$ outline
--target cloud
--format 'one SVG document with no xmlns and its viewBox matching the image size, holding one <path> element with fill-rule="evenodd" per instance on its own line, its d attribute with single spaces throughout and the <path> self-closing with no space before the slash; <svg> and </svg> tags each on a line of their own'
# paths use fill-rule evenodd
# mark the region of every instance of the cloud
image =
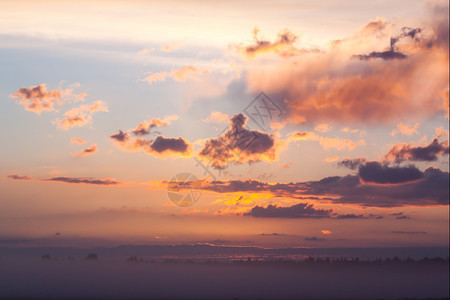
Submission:
<svg viewBox="0 0 450 300">
<path fill-rule="evenodd" d="M 188 141 L 180 137 L 176 138 L 167 138 L 162 136 L 158 136 L 155 140 L 146 139 L 130 137 L 128 133 L 124 133 L 121 129 L 119 132 L 110 136 L 111 139 L 116 142 L 119 147 L 124 150 L 133 152 L 142 150 L 144 153 L 149 154 L 156 156 L 164 157 L 172 155 L 177 155 L 183 157 L 189 157 L 192 151 L 191 146 Z"/>
<path fill-rule="evenodd" d="M 391 231 L 391 233 L 398 234 L 414 235 L 423 234 L 428 234 L 427 232 L 423 231 Z"/>
<path fill-rule="evenodd" d="M 400 39 L 405 37 L 409 37 L 413 39 L 417 42 L 420 41 L 419 35 L 422 31 L 422 29 L 418 28 L 413 29 L 408 27 L 403 27 L 401 34 L 395 37 L 391 37 L 390 44 L 390 49 L 380 52 L 374 51 L 367 55 L 356 55 L 352 56 L 361 60 L 368 60 L 378 58 L 385 60 L 398 59 L 406 59 L 407 57 L 405 54 L 395 51 L 396 45 Z"/>
<path fill-rule="evenodd" d="M 284 207 L 270 204 L 266 207 L 258 206 L 253 207 L 250 211 L 244 213 L 244 216 L 250 216 L 260 218 L 322 218 L 345 219 L 360 219 L 372 217 L 372 215 L 369 216 L 352 214 L 340 214 L 334 213 L 332 209 L 316 209 L 312 204 L 304 203 L 301 203 L 286 207 Z"/>
<path fill-rule="evenodd" d="M 288 141 L 305 140 L 317 140 L 324 149 L 331 149 L 342 150 L 346 149 L 348 150 L 352 150 L 358 146 L 365 146 L 366 144 L 364 138 L 357 141 L 354 141 L 346 139 L 336 138 L 332 138 L 320 136 L 312 132 L 304 132 L 298 131 L 288 135 Z"/>
<path fill-rule="evenodd" d="M 333 233 L 329 230 L 321 230 L 321 233 L 325 235 L 328 235 Z"/>
<path fill-rule="evenodd" d="M 7 178 L 15 180 L 31 180 L 31 177 L 29 176 L 12 175 L 11 175 L 8 175 Z"/>
<path fill-rule="evenodd" d="M 76 184 L 101 185 L 117 185 L 121 183 L 121 182 L 114 179 L 108 178 L 99 179 L 88 177 L 52 177 L 54 178 L 44 179 L 44 181 L 52 181 L 69 183 Z"/>
<path fill-rule="evenodd" d="M 150 148 L 158 153 L 170 152 L 183 153 L 187 153 L 189 150 L 189 143 L 181 137 L 177 138 L 167 138 L 160 136 L 158 136 L 155 141 L 151 143 Z"/>
<path fill-rule="evenodd" d="M 120 130 L 119 131 L 119 132 L 110 136 L 111 139 L 116 141 L 120 143 L 125 142 L 129 139 L 129 134 Z"/>
<path fill-rule="evenodd" d="M 246 57 L 251 58 L 263 54 L 274 53 L 282 57 L 289 57 L 293 56 L 310 51 L 316 51 L 312 50 L 299 49 L 294 46 L 299 37 L 287 30 L 281 31 L 278 34 L 276 40 L 272 42 L 265 40 L 259 38 L 258 35 L 260 31 L 259 29 L 255 27 L 253 33 L 254 44 L 245 46 L 241 44 L 236 46 L 237 49 L 243 53 Z"/>
<path fill-rule="evenodd" d="M 208 160 L 213 168 L 218 169 L 225 169 L 229 163 L 248 163 L 262 161 L 272 161 L 276 160 L 278 146 L 274 136 L 268 134 L 260 131 L 246 129 L 247 117 L 241 114 L 237 114 L 231 118 L 229 129 L 216 138 L 213 138 L 206 141 L 199 153 L 200 158 Z"/>
<path fill-rule="evenodd" d="M 197 79 L 202 75 L 206 74 L 210 71 L 208 69 L 191 66 L 184 66 L 178 69 L 173 69 L 169 72 L 152 73 L 142 80 L 146 81 L 150 84 L 154 82 L 160 81 L 164 81 L 168 78 L 172 78 L 177 81 L 183 82 L 187 80 L 193 80 Z"/>
<path fill-rule="evenodd" d="M 177 115 L 171 115 L 166 117 L 162 120 L 158 118 L 154 118 L 149 121 L 146 121 L 141 123 L 133 130 L 132 131 L 133 134 L 139 136 L 146 135 L 150 134 L 150 132 L 153 128 L 167 126 L 171 124 L 171 121 L 179 119 Z"/>
<path fill-rule="evenodd" d="M 393 50 L 388 50 L 380 52 L 375 51 L 371 52 L 367 55 L 354 55 L 353 57 L 361 60 L 365 60 L 366 61 L 371 59 L 380 58 L 384 60 L 399 59 L 405 59 L 408 57 L 407 56 L 399 52 L 397 52 Z"/>
<path fill-rule="evenodd" d="M 412 144 L 398 144 L 392 147 L 389 152 L 385 155 L 384 160 L 388 162 L 394 162 L 398 163 L 406 161 L 436 161 L 440 155 L 449 155 L 449 149 L 448 140 L 441 142 L 436 138 L 427 146 L 418 146 L 414 148 Z"/>
<path fill-rule="evenodd" d="M 18 102 L 23 105 L 26 110 L 39 114 L 43 111 L 55 111 L 54 104 L 62 105 L 63 103 L 62 98 L 68 98 L 73 97 L 77 99 L 83 101 L 87 93 L 73 94 L 73 89 L 69 88 L 64 90 L 55 90 L 47 91 L 46 84 L 44 83 L 39 85 L 30 87 L 25 87 L 21 88 L 14 94 L 9 95 L 12 98 L 17 98 L 22 99 Z"/>
<path fill-rule="evenodd" d="M 92 114 L 97 111 L 108 112 L 108 109 L 105 103 L 98 99 L 94 104 L 90 105 L 82 105 L 77 108 L 73 108 L 68 111 L 64 114 L 65 118 L 61 119 L 57 119 L 55 122 L 60 129 L 67 130 L 72 127 L 81 127 L 86 125 L 92 123 Z"/>
<path fill-rule="evenodd" d="M 87 156 L 96 153 L 98 149 L 96 145 L 94 144 L 89 147 L 84 149 L 79 153 L 76 152 L 72 154 L 75 156 L 80 157 L 82 157 Z"/>
<path fill-rule="evenodd" d="M 316 209 L 310 204 L 300 203 L 289 207 L 279 207 L 271 204 L 266 207 L 255 206 L 248 212 L 243 215 L 248 216 L 262 218 L 321 218 L 330 217 L 332 210 Z"/>
<path fill-rule="evenodd" d="M 322 123 L 315 126 L 314 130 L 320 132 L 325 133 L 331 130 L 332 127 L 328 124 L 326 123 Z"/>
<path fill-rule="evenodd" d="M 207 123 L 215 123 L 217 124 L 222 123 L 226 123 L 229 119 L 229 115 L 218 111 L 214 111 L 206 118 L 201 120 Z"/>
<path fill-rule="evenodd" d="M 321 238 L 319 238 L 314 236 L 312 237 L 305 237 L 305 239 L 303 240 L 308 241 L 325 241 L 325 239 Z"/>
<path fill-rule="evenodd" d="M 338 160 L 339 158 L 339 156 L 335 156 L 331 157 L 327 157 L 325 160 L 325 161 L 330 163 Z"/>
<path fill-rule="evenodd" d="M 47 92 L 46 84 L 41 84 L 33 87 L 25 88 L 21 88 L 14 94 L 9 96 L 13 98 L 18 98 L 22 99 L 18 102 L 23 105 L 24 105 L 25 109 L 39 114 L 43 111 L 54 111 L 54 104 L 60 102 L 62 94 L 60 90 L 53 90 Z"/>
<path fill-rule="evenodd" d="M 84 140 L 79 138 L 72 137 L 70 141 L 71 143 L 82 144 L 86 143 L 88 142 Z"/>
<path fill-rule="evenodd" d="M 299 55 L 292 59 L 250 66 L 246 73 L 247 86 L 250 91 L 264 90 L 282 101 L 281 105 L 286 114 L 286 121 L 290 123 L 314 125 L 324 123 L 330 123 L 350 125 L 360 124 L 371 125 L 398 123 L 399 120 L 415 118 L 419 120 L 428 118 L 448 109 L 439 99 L 446 96 L 441 96 L 448 88 L 448 45 L 444 43 L 440 35 L 443 28 L 448 31 L 448 18 L 437 19 L 432 16 L 433 23 L 440 22 L 438 26 L 429 26 L 423 30 L 424 36 L 418 40 L 410 38 L 417 35 L 411 28 L 400 34 L 407 37 L 395 45 L 409 58 L 388 60 L 376 59 L 365 61 L 350 59 L 353 51 L 365 51 L 374 44 L 380 44 L 380 36 L 370 29 L 366 35 L 359 35 L 333 44 L 327 52 L 310 53 Z M 373 27 L 379 28 L 379 24 Z"/>
<path fill-rule="evenodd" d="M 405 213 L 402 212 L 398 212 L 400 213 L 392 213 L 391 215 L 395 217 L 395 218 L 399 220 L 405 219 L 409 219 L 411 218 L 403 214 Z"/>
<path fill-rule="evenodd" d="M 356 158 L 354 159 L 345 159 L 339 162 L 338 163 L 338 167 L 346 167 L 352 170 L 356 170 L 357 169 L 363 164 L 367 161 L 366 160 L 365 158 Z"/>
<path fill-rule="evenodd" d="M 289 163 L 281 164 L 280 163 L 279 168 L 282 169 L 288 168 L 293 165 L 293 162 L 287 162 Z"/>
<path fill-rule="evenodd" d="M 410 182 L 418 180 L 423 178 L 424 174 L 420 170 L 413 166 L 403 167 L 390 167 L 382 164 L 378 162 L 373 161 L 371 162 L 367 162 L 359 166 L 359 173 L 360 179 L 366 183 L 387 184 L 394 184 Z"/>
<path fill-rule="evenodd" d="M 110 139 L 114 141 L 117 146 L 123 150 L 132 152 L 141 150 L 145 153 L 161 157 L 166 157 L 172 155 L 177 155 L 183 157 L 189 157 L 192 151 L 192 147 L 188 141 L 180 137 L 176 138 L 167 138 L 160 135 L 155 138 L 157 139 L 148 139 L 132 137 L 129 133 L 120 130 L 116 133 L 111 135 Z M 150 134 L 152 128 L 169 125 L 171 120 L 176 120 L 178 117 L 174 115 L 166 117 L 162 120 L 155 118 L 147 122 L 144 122 L 138 125 L 138 127 L 131 131 L 134 135 L 139 136 Z"/>
<path fill-rule="evenodd" d="M 393 136 L 394 136 L 399 133 L 400 133 L 403 135 L 407 135 L 418 134 L 417 130 L 419 126 L 419 123 L 415 123 L 414 126 L 402 125 L 404 124 L 400 123 L 397 125 L 397 129 L 394 129 L 391 134 Z"/>
<path fill-rule="evenodd" d="M 361 215 L 351 214 L 342 214 L 344 215 L 339 215 L 335 218 L 340 219 L 365 219 L 369 217 L 359 214 Z"/>
<path fill-rule="evenodd" d="M 447 137 L 448 139 L 448 131 L 443 129 L 442 126 L 440 128 L 436 128 L 435 131 L 436 135 L 440 138 L 441 137 Z"/>
<path fill-rule="evenodd" d="M 266 183 L 254 180 L 237 180 L 204 182 L 203 189 L 221 193 L 245 192 L 260 193 L 269 193 L 274 197 L 281 197 L 293 199 L 315 199 L 336 204 L 351 204 L 368 207 L 399 207 L 411 205 L 421 206 L 444 205 L 449 205 L 449 173 L 430 167 L 419 175 L 416 170 L 392 170 L 393 168 L 377 170 L 370 174 L 370 167 L 366 171 L 370 175 L 364 175 L 377 183 L 364 184 L 358 175 L 336 176 L 323 178 L 323 180 L 292 183 Z M 400 174 L 400 179 L 390 178 L 394 172 Z M 388 179 L 378 178 L 383 172 L 387 173 Z M 412 180 L 412 179 L 422 177 L 418 180 Z M 395 185 L 389 182 L 396 182 Z"/>
<path fill-rule="evenodd" d="M 180 43 L 178 42 L 174 42 L 166 45 L 161 46 L 161 48 L 160 49 L 165 52 L 171 52 L 176 49 L 180 47 Z"/>
</svg>

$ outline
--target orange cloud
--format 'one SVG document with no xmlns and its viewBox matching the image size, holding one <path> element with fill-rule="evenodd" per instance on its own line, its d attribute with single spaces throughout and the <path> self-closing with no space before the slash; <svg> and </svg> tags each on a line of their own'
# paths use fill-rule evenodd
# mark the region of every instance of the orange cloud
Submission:
<svg viewBox="0 0 450 300">
<path fill-rule="evenodd" d="M 210 113 L 210 115 L 206 118 L 201 120 L 207 123 L 215 123 L 219 124 L 220 123 L 224 123 L 228 122 L 229 118 L 229 115 L 218 111 L 214 111 Z"/>
<path fill-rule="evenodd" d="M 60 103 L 62 91 L 58 90 L 47 91 L 46 84 L 41 84 L 33 87 L 25 88 L 21 88 L 14 94 L 10 95 L 10 97 L 15 98 L 20 98 L 19 103 L 23 105 L 26 110 L 32 111 L 39 114 L 43 111 L 54 111 L 54 104 L 57 103 L 62 104 Z"/>
<path fill-rule="evenodd" d="M 419 123 L 415 123 L 415 125 L 413 126 L 404 125 L 401 123 L 400 123 L 397 125 L 397 129 L 394 129 L 391 134 L 393 136 L 394 136 L 399 133 L 400 133 L 403 135 L 407 135 L 418 134 L 417 130 L 419 127 Z"/>
<path fill-rule="evenodd" d="M 92 114 L 97 111 L 109 112 L 107 106 L 101 101 L 99 100 L 90 106 L 86 105 L 81 105 L 80 107 L 71 109 L 64 114 L 65 118 L 56 120 L 57 127 L 64 130 L 68 130 L 69 128 L 77 126 L 77 127 L 81 127 L 87 124 L 92 123 Z"/>
<path fill-rule="evenodd" d="M 331 234 L 333 233 L 329 230 L 321 230 L 321 233 L 327 235 Z"/>
<path fill-rule="evenodd" d="M 338 160 L 339 158 L 339 156 L 335 156 L 331 157 L 327 157 L 325 160 L 325 161 L 330 163 Z"/>
<path fill-rule="evenodd" d="M 449 62 L 448 47 L 448 32 L 446 42 L 444 34 L 434 28 L 427 28 L 420 39 L 417 37 L 418 30 L 402 30 L 400 35 L 409 37 L 396 45 L 396 50 L 405 53 L 405 58 L 386 60 L 382 59 L 360 60 L 351 57 L 359 52 L 371 52 L 367 45 L 375 47 L 383 37 L 388 47 L 389 37 L 378 36 L 371 30 L 367 30 L 368 35 L 363 38 L 370 43 L 363 43 L 360 36 L 336 43 L 328 52 L 307 53 L 297 56 L 293 59 L 251 66 L 247 71 L 247 83 L 250 90 L 255 92 L 262 90 L 276 95 L 283 100 L 283 108 L 287 113 L 287 121 L 295 123 L 321 124 L 329 122 L 347 124 L 369 124 L 392 123 L 398 120 L 414 117 L 427 118 L 448 109 L 446 91 L 448 91 L 448 66 Z M 367 26 L 377 31 L 384 26 L 380 22 Z M 441 27 L 448 31 L 448 15 Z M 438 99 L 443 95 L 445 106 Z"/>
<path fill-rule="evenodd" d="M 332 138 L 320 137 L 320 143 L 324 149 L 328 149 L 333 148 L 337 150 L 343 150 L 347 148 L 348 150 L 352 150 L 358 146 L 365 146 L 366 144 L 364 140 L 362 139 L 356 142 L 350 140 L 337 138 Z"/>
<path fill-rule="evenodd" d="M 313 129 L 316 131 L 324 133 L 328 132 L 332 128 L 329 124 L 325 123 L 321 123 L 323 124 L 319 124 Z"/>
<path fill-rule="evenodd" d="M 39 114 L 43 111 L 55 111 L 54 104 L 63 105 L 63 98 L 67 99 L 74 98 L 80 100 L 84 100 L 87 93 L 73 94 L 73 89 L 69 88 L 64 90 L 57 90 L 47 91 L 46 84 L 44 83 L 36 86 L 20 88 L 16 93 L 9 96 L 12 98 L 17 98 L 22 99 L 18 102 L 23 105 L 26 110 Z"/>
<path fill-rule="evenodd" d="M 281 169 L 286 168 L 290 168 L 288 167 L 292 166 L 293 162 L 287 162 L 289 163 L 281 164 L 280 163 L 279 168 L 283 168 Z"/>
<path fill-rule="evenodd" d="M 78 138 L 72 137 L 70 141 L 71 143 L 82 144 L 86 143 L 86 141 L 82 139 Z"/>
<path fill-rule="evenodd" d="M 303 132 L 299 131 L 293 133 L 289 135 L 288 140 L 289 142 L 299 140 L 317 140 L 324 149 L 328 149 L 333 148 L 337 150 L 343 150 L 347 148 L 348 150 L 352 150 L 358 146 L 365 146 L 366 144 L 363 138 L 356 142 L 351 140 L 338 138 L 331 138 L 319 136 L 313 132 Z"/>
<path fill-rule="evenodd" d="M 268 134 L 263 132 L 250 130 L 246 129 L 247 117 L 241 114 L 236 114 L 230 121 L 230 128 L 218 137 L 207 140 L 203 146 L 199 153 L 199 158 L 208 160 L 212 167 L 218 169 L 225 169 L 229 163 L 246 163 L 262 161 L 275 161 L 277 157 L 277 152 L 282 146 L 283 141 L 276 141 L 274 136 Z"/>
<path fill-rule="evenodd" d="M 276 40 L 272 42 L 265 40 L 260 39 L 258 35 L 260 31 L 259 29 L 255 27 L 253 33 L 254 44 L 245 46 L 241 44 L 235 46 L 238 50 L 242 52 L 246 57 L 251 58 L 263 54 L 274 53 L 282 57 L 290 57 L 301 53 L 308 52 L 308 50 L 300 49 L 296 48 L 294 45 L 298 39 L 296 35 L 289 31 L 288 30 L 280 31 L 277 36 Z"/>
<path fill-rule="evenodd" d="M 161 48 L 161 50 L 167 52 L 171 52 L 176 49 L 180 47 L 180 43 L 176 42 L 172 42 L 174 43 L 171 43 L 167 45 L 163 45 Z"/>
<path fill-rule="evenodd" d="M 440 137 L 448 137 L 448 131 L 443 129 L 441 126 L 440 128 L 436 128 L 435 131 L 437 136 Z"/>
<path fill-rule="evenodd" d="M 190 66 L 184 66 L 178 69 L 174 69 L 169 72 L 152 73 L 142 80 L 144 80 L 151 84 L 151 83 L 159 81 L 165 81 L 168 77 L 173 79 L 177 81 L 183 82 L 189 79 L 198 79 L 199 76 L 207 73 L 210 71 L 207 69 Z"/>
<path fill-rule="evenodd" d="M 75 155 L 73 156 L 82 157 L 86 156 L 96 153 L 98 149 L 96 145 L 94 144 L 89 147 L 85 149 L 84 149 L 79 153 L 76 152 L 71 154 Z"/>
</svg>

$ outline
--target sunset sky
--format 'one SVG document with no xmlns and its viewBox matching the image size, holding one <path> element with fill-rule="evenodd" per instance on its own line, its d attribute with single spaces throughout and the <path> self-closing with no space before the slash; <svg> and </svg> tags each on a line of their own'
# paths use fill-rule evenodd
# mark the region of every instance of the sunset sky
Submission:
<svg viewBox="0 0 450 300">
<path fill-rule="evenodd" d="M 182 1 L 0 1 L 0 126 L 5 129 L 0 132 L 0 245 L 98 245 L 208 243 L 216 245 L 251 245 L 269 247 L 372 247 L 449 246 L 449 36 L 448 1 L 363 1 L 351 0 L 309 1 L 225 1 L 216 3 L 198 0 Z M 167 193 L 170 180 L 182 172 L 196 176 L 202 195 L 190 206 L 176 206 Z M 191 186 L 185 185 L 181 194 L 189 193 Z"/>
</svg>

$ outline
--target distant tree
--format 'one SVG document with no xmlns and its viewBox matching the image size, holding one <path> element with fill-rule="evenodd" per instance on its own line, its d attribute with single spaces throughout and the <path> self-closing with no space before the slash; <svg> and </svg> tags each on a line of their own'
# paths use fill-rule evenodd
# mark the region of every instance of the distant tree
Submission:
<svg viewBox="0 0 450 300">
<path fill-rule="evenodd" d="M 51 260 L 51 256 L 47 254 L 43 255 L 41 257 L 42 260 Z"/>
<path fill-rule="evenodd" d="M 131 256 L 125 261 L 130 263 L 134 263 L 138 262 L 138 258 L 135 256 Z"/>
<path fill-rule="evenodd" d="M 85 260 L 93 261 L 97 261 L 98 259 L 98 258 L 97 254 L 93 253 L 89 253 L 85 258 Z"/>
</svg>

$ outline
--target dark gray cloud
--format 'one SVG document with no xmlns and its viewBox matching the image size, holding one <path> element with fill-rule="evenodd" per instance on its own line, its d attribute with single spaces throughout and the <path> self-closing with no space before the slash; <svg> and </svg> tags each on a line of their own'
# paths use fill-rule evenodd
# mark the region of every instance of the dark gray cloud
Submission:
<svg viewBox="0 0 450 300">
<path fill-rule="evenodd" d="M 365 158 L 357 158 L 353 159 L 345 159 L 337 163 L 338 167 L 346 167 L 352 170 L 356 170 L 357 169 L 363 164 L 367 161 L 366 160 Z"/>
<path fill-rule="evenodd" d="M 363 219 L 368 218 L 367 216 L 360 214 L 359 215 L 353 214 L 344 214 L 342 215 L 337 215 L 336 219 Z"/>
<path fill-rule="evenodd" d="M 150 148 L 154 151 L 161 153 L 168 151 L 183 153 L 187 152 L 189 148 L 189 143 L 181 137 L 177 138 L 166 138 L 162 136 L 158 136 L 154 142 L 150 145 Z"/>
<path fill-rule="evenodd" d="M 373 51 L 366 55 L 365 54 L 357 55 L 353 55 L 352 58 L 357 58 L 361 60 L 365 60 L 365 61 L 373 59 L 380 58 L 384 60 L 400 59 L 404 59 L 408 57 L 405 54 L 391 50 L 386 50 L 388 51 L 380 51 L 382 52 Z"/>
<path fill-rule="evenodd" d="M 414 235 L 423 234 L 428 234 L 427 232 L 423 231 L 391 231 L 391 233 L 398 234 Z"/>
<path fill-rule="evenodd" d="M 431 167 L 422 172 L 422 180 L 409 181 L 396 184 L 363 184 L 360 180 L 359 175 L 353 175 L 328 177 L 318 181 L 312 181 L 292 183 L 280 183 L 270 184 L 255 180 L 245 180 L 211 181 L 203 185 L 204 189 L 222 193 L 243 191 L 252 192 L 268 192 L 274 195 L 274 197 L 284 197 L 305 200 L 318 198 L 323 198 L 333 203 L 352 204 L 356 204 L 368 207 L 398 207 L 410 205 L 424 206 L 433 205 L 449 205 L 449 173 L 436 168 Z M 398 182 L 400 180 L 390 180 Z"/>
<path fill-rule="evenodd" d="M 319 238 L 314 236 L 312 237 L 305 237 L 305 239 L 303 240 L 308 241 L 316 241 L 320 242 L 321 241 L 325 241 L 325 239 L 321 238 Z"/>
<path fill-rule="evenodd" d="M 129 136 L 129 134 L 120 130 L 119 131 L 119 132 L 110 136 L 110 138 L 119 142 L 126 142 L 128 140 Z"/>
<path fill-rule="evenodd" d="M 120 184 L 120 182 L 113 179 L 106 178 L 104 179 L 99 179 L 88 177 L 77 177 L 79 178 L 73 177 L 54 177 L 52 178 L 46 179 L 43 181 L 52 181 L 69 183 L 76 184 L 80 184 L 101 185 L 115 185 Z"/>
<path fill-rule="evenodd" d="M 281 207 L 274 205 L 268 205 L 266 208 L 258 206 L 253 207 L 250 211 L 243 215 L 261 218 L 320 218 L 331 217 L 332 210 L 316 209 L 310 204 L 300 203 L 289 207 Z"/>
<path fill-rule="evenodd" d="M 119 132 L 110 136 L 110 140 L 111 139 L 122 149 L 126 151 L 137 151 L 141 150 L 148 154 L 157 155 L 164 155 L 168 154 L 189 155 L 191 152 L 191 146 L 188 141 L 180 137 L 176 138 L 167 138 L 163 136 L 158 136 L 155 140 L 142 138 L 130 137 L 129 133 L 119 130 Z M 132 132 L 136 135 L 146 135 L 147 133 L 139 131 L 135 132 L 136 130 Z M 153 127 L 160 126 L 165 126 L 163 125 L 156 125 Z M 137 128 L 142 127 L 141 124 Z"/>
<path fill-rule="evenodd" d="M 414 147 L 410 144 L 399 144 L 392 147 L 389 152 L 385 155 L 384 160 L 387 161 L 391 161 L 399 163 L 407 160 L 412 161 L 436 161 L 440 155 L 448 155 L 449 151 L 448 140 L 441 142 L 436 138 L 427 146 L 422 146 Z"/>
<path fill-rule="evenodd" d="M 346 214 L 339 215 L 341 214 L 334 213 L 332 209 L 316 209 L 312 204 L 304 203 L 301 203 L 286 207 L 282 207 L 275 205 L 271 205 L 271 204 L 266 207 L 258 206 L 253 207 L 250 211 L 243 214 L 246 216 L 250 216 L 260 218 L 323 218 L 346 219 L 363 219 L 367 218 L 376 217 L 375 215 L 371 215 L 367 216 L 366 215 Z M 274 235 L 279 235 L 277 234 L 271 234 Z"/>
<path fill-rule="evenodd" d="M 391 215 L 395 217 L 396 219 L 401 220 L 406 219 L 410 219 L 410 217 L 405 215 L 403 212 L 398 212 L 400 213 L 392 213 Z"/>
<path fill-rule="evenodd" d="M 403 53 L 395 51 L 396 45 L 401 38 L 408 37 L 417 41 L 421 41 L 419 36 L 423 29 L 418 28 L 414 28 L 404 27 L 403 26 L 401 34 L 395 37 L 391 37 L 390 42 L 390 49 L 388 50 L 377 52 L 379 51 L 373 51 L 366 55 L 362 54 L 363 55 L 353 55 L 352 59 L 353 58 L 357 58 L 361 60 L 369 60 L 379 58 L 386 60 L 401 59 L 405 59 L 408 57 Z"/>
<path fill-rule="evenodd" d="M 359 167 L 359 175 L 362 180 L 367 183 L 386 184 L 393 184 L 404 183 L 418 180 L 423 178 L 423 174 L 420 170 L 413 166 L 403 167 L 391 167 L 387 166 L 375 161 L 371 162 L 367 162 Z"/>
</svg>

